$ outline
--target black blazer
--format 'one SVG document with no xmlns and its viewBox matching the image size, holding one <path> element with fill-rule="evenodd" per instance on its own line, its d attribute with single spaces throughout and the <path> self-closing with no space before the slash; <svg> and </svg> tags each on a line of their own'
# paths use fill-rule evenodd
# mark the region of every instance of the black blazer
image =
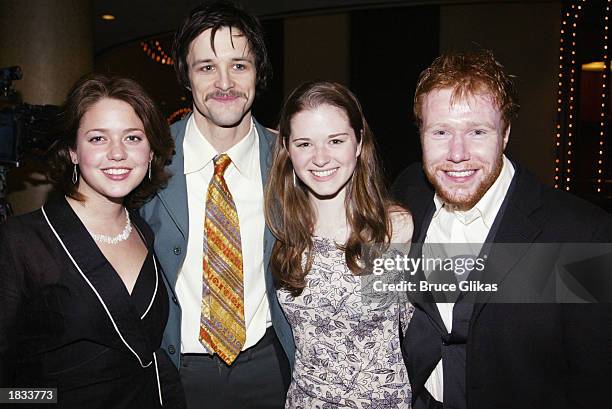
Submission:
<svg viewBox="0 0 612 409">
<path fill-rule="evenodd" d="M 160 393 L 167 407 L 181 407 L 184 399 L 176 370 L 160 346 L 168 312 L 168 302 L 160 268 L 153 256 L 153 233 L 135 211 L 130 214 L 136 234 L 141 233 L 149 251 L 131 296 L 116 272 L 104 257 L 80 220 L 63 197 L 51 201 L 38 211 L 11 219 L 0 227 L 0 387 L 58 387 L 58 408 L 160 408 Z"/>
<path fill-rule="evenodd" d="M 508 304 L 488 303 L 486 298 L 475 305 L 469 324 L 466 348 L 466 391 L 467 407 L 471 409 L 532 408 L 601 408 L 610 406 L 609 387 L 612 376 L 612 306 L 608 304 Z M 576 197 L 540 184 L 535 177 L 515 164 L 516 169 L 505 210 L 501 216 L 494 243 L 532 243 L 505 255 L 503 251 L 492 253 L 482 274 L 488 281 L 519 284 L 531 278 L 524 275 L 519 263 L 527 259 L 533 243 L 612 242 L 612 217 L 604 211 Z M 428 407 L 423 403 L 429 395 L 423 385 L 440 358 L 440 344 L 431 345 L 431 339 L 440 339 L 446 332 L 435 304 L 416 304 L 426 319 L 412 320 L 403 343 L 404 354 L 412 386 L 414 407 Z M 409 207 L 414 217 L 414 239 L 421 237 L 428 227 L 433 213 L 433 189 L 426 179 L 419 162 L 404 170 L 393 184 L 394 197 Z"/>
</svg>

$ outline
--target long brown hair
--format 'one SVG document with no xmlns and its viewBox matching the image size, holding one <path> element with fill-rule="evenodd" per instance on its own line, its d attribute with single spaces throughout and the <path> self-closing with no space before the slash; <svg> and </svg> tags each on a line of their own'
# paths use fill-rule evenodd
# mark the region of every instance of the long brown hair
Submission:
<svg viewBox="0 0 612 409">
<path fill-rule="evenodd" d="M 367 245 L 390 242 L 391 232 L 390 220 L 387 210 L 389 204 L 372 134 L 366 121 L 360 104 L 354 94 L 342 85 L 327 81 L 315 81 L 303 84 L 295 89 L 287 98 L 281 111 L 279 123 L 279 137 L 276 142 L 265 196 L 266 220 L 276 240 L 270 259 L 271 270 L 279 288 L 286 288 L 294 295 L 300 295 L 305 285 L 305 278 L 312 265 L 312 238 L 315 222 L 315 213 L 308 196 L 307 188 L 301 183 L 294 183 L 294 171 L 287 149 L 291 133 L 291 120 L 297 113 L 324 105 L 328 105 L 339 108 L 347 115 L 349 123 L 361 145 L 361 153 L 357 160 L 356 167 L 347 187 L 345 202 L 347 218 L 350 232 L 347 241 L 341 248 L 345 251 L 346 263 L 352 272 L 357 275 L 363 271 L 362 257 Z M 304 253 L 307 259 L 302 263 Z"/>
</svg>

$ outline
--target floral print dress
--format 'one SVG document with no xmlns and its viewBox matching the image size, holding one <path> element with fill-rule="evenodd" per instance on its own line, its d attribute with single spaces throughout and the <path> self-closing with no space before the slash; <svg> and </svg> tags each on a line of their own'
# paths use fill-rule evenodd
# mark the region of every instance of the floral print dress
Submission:
<svg viewBox="0 0 612 409">
<path fill-rule="evenodd" d="M 312 268 L 306 278 L 306 287 L 299 296 L 294 297 L 285 289 L 278 290 L 279 301 L 292 328 L 296 346 L 295 364 L 286 402 L 286 408 L 329 409 L 344 407 L 353 408 L 410 408 L 411 392 L 407 373 L 400 349 L 400 330 L 404 332 L 415 308 L 406 301 L 400 301 L 400 296 L 386 296 L 380 303 L 370 300 L 362 294 L 362 279 L 351 272 L 346 265 L 344 253 L 329 238 L 313 237 L 314 258 Z"/>
</svg>

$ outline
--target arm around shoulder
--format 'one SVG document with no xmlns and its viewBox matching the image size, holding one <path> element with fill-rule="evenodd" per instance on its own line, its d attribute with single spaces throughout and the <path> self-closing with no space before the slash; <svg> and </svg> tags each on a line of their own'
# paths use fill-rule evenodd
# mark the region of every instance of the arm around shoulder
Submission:
<svg viewBox="0 0 612 409">
<path fill-rule="evenodd" d="M 413 221 L 411 213 L 407 209 L 393 204 L 388 211 L 392 229 L 391 232 L 391 243 L 395 243 L 399 244 L 406 243 L 410 243 L 413 232 Z"/>
</svg>

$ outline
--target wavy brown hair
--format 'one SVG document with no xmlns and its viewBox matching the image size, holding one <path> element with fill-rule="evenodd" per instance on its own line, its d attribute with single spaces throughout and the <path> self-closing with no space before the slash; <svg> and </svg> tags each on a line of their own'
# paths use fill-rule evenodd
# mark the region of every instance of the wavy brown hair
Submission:
<svg viewBox="0 0 612 409">
<path fill-rule="evenodd" d="M 354 94 L 342 85 L 327 81 L 313 81 L 299 86 L 288 96 L 280 113 L 279 128 L 280 135 L 275 144 L 269 178 L 265 193 L 267 222 L 276 240 L 271 256 L 270 265 L 277 287 L 287 289 L 295 296 L 300 294 L 305 286 L 305 278 L 311 268 L 313 259 L 312 251 L 313 247 L 312 237 L 315 223 L 315 213 L 308 196 L 307 187 L 302 183 L 294 183 L 294 171 L 287 149 L 291 134 L 291 119 L 300 112 L 314 109 L 322 105 L 329 105 L 341 109 L 347 116 L 349 123 L 361 145 L 361 153 L 357 160 L 356 167 L 347 187 L 345 202 L 347 218 L 350 232 L 348 240 L 341 248 L 345 251 L 346 264 L 355 275 L 363 272 L 364 253 L 367 245 L 389 243 L 391 235 L 390 218 L 387 211 L 389 204 L 372 134 L 363 114 L 361 106 Z M 307 258 L 303 264 L 304 253 Z"/>
<path fill-rule="evenodd" d="M 116 77 L 110 77 L 100 74 L 88 74 L 77 81 L 72 88 L 63 106 L 60 121 L 58 138 L 48 154 L 48 176 L 58 190 L 67 196 L 80 201 L 85 199 L 77 190 L 78 186 L 72 182 L 73 164 L 70 157 L 70 150 L 76 149 L 77 134 L 83 115 L 97 102 L 106 98 L 119 100 L 129 104 L 143 123 L 146 137 L 154 154 L 151 164 L 151 179 L 145 177 L 141 183 L 124 198 L 124 206 L 135 209 L 141 205 L 159 189 L 165 186 L 170 176 L 165 169 L 166 164 L 170 161 L 174 151 L 174 142 L 171 136 L 168 124 L 153 101 L 139 84 L 131 79 Z"/>
</svg>

